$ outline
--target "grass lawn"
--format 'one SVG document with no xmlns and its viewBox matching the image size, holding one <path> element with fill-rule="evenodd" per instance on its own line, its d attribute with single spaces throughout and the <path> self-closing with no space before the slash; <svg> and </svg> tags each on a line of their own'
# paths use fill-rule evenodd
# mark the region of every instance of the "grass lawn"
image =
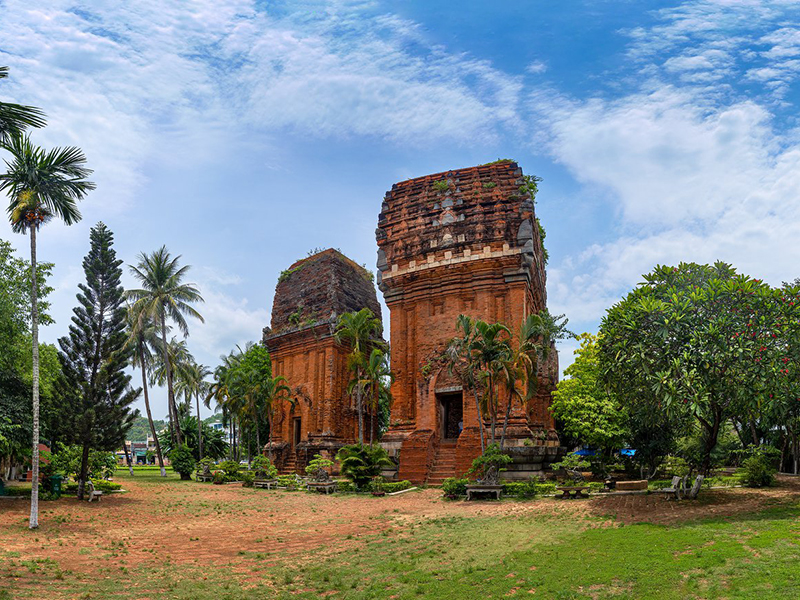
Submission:
<svg viewBox="0 0 800 600">
<path fill-rule="evenodd" d="M 8 499 L 0 508 L 0 599 L 54 598 L 230 600 L 272 598 L 503 598 L 507 597 L 676 599 L 693 598 L 800 598 L 800 481 L 785 479 L 779 489 L 766 491 L 744 490 L 708 491 L 699 503 L 673 502 L 649 496 L 560 501 L 550 499 L 473 503 L 442 501 L 435 489 L 392 497 L 317 496 L 300 492 L 268 491 L 161 479 L 156 473 L 119 474 L 116 478 L 128 492 L 109 496 L 100 504 L 86 505 L 69 499 L 43 504 L 42 529 L 32 533 L 24 528 L 27 503 Z"/>
</svg>

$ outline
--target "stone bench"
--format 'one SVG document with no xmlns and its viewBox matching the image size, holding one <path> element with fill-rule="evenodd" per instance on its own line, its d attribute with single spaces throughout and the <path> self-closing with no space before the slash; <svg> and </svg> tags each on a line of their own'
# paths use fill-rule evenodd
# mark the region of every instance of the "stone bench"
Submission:
<svg viewBox="0 0 800 600">
<path fill-rule="evenodd" d="M 318 493 L 324 493 L 329 494 L 335 492 L 336 486 L 336 481 L 324 482 L 312 482 L 307 482 L 307 489 L 315 491 Z"/>
<path fill-rule="evenodd" d="M 264 488 L 269 490 L 277 486 L 277 480 L 255 479 L 253 482 L 253 488 Z"/>
<path fill-rule="evenodd" d="M 466 499 L 471 500 L 475 494 L 479 494 L 494 495 L 497 500 L 501 499 L 503 485 L 481 484 L 471 484 L 466 486 Z"/>
<path fill-rule="evenodd" d="M 590 495 L 585 491 L 590 488 L 587 486 L 564 486 L 560 487 L 557 487 L 557 491 L 562 494 L 554 496 L 559 499 L 565 499 L 586 498 Z"/>
</svg>

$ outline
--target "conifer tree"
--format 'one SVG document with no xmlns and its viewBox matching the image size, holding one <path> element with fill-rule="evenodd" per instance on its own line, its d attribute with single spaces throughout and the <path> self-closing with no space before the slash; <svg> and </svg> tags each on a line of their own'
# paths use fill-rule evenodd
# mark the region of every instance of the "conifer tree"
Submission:
<svg viewBox="0 0 800 600">
<path fill-rule="evenodd" d="M 114 451 L 123 443 L 133 421 L 139 414 L 129 406 L 138 398 L 141 389 L 131 389 L 129 376 L 124 370 L 130 361 L 132 349 L 126 345 L 126 314 L 121 283 L 121 260 L 117 259 L 113 247 L 113 234 L 102 222 L 91 229 L 90 237 L 91 245 L 90 251 L 83 261 L 86 283 L 79 285 L 78 305 L 74 310 L 69 335 L 59 340 L 63 374 L 59 382 L 60 401 L 59 420 L 60 440 L 83 446 L 78 492 L 78 498 L 82 499 L 87 475 L 89 450 Z"/>
</svg>

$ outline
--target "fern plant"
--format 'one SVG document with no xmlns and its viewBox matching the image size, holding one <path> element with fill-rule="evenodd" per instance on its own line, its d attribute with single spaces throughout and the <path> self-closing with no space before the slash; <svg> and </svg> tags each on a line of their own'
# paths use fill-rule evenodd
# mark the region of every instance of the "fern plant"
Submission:
<svg viewBox="0 0 800 600">
<path fill-rule="evenodd" d="M 355 444 L 342 447 L 337 454 L 337 460 L 339 461 L 342 475 L 351 480 L 358 489 L 365 489 L 373 478 L 381 474 L 382 467 L 391 467 L 393 464 L 387 453 L 381 446 L 376 444 L 371 445 Z"/>
</svg>

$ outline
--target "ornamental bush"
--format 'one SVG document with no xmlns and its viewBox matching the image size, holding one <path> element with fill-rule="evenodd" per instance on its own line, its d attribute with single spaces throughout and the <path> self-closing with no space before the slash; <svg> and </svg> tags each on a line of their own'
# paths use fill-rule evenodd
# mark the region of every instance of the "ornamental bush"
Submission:
<svg viewBox="0 0 800 600">
<path fill-rule="evenodd" d="M 466 495 L 466 487 L 469 483 L 469 480 L 465 478 L 446 478 L 442 484 L 442 489 L 445 495 L 450 496 L 462 496 Z"/>
<path fill-rule="evenodd" d="M 342 475 L 351 480 L 359 490 L 367 487 L 373 477 L 380 475 L 381 471 L 384 466 L 390 467 L 394 465 L 389 458 L 386 450 L 377 444 L 368 445 L 360 444 L 355 444 L 347 446 L 343 446 L 337 453 L 337 458 L 340 462 Z"/>
<path fill-rule="evenodd" d="M 224 473 L 227 481 L 235 481 L 239 480 L 240 466 L 237 462 L 231 460 L 221 461 L 218 466 Z"/>
<path fill-rule="evenodd" d="M 190 480 L 192 472 L 195 472 L 196 462 L 191 449 L 185 444 L 177 447 L 170 452 L 169 457 L 173 470 L 179 473 L 182 480 Z"/>
<path fill-rule="evenodd" d="M 272 463 L 269 458 L 262 455 L 260 455 L 253 459 L 251 465 L 251 469 L 254 473 L 256 478 L 263 479 L 275 479 L 278 474 L 278 470 Z"/>
</svg>

